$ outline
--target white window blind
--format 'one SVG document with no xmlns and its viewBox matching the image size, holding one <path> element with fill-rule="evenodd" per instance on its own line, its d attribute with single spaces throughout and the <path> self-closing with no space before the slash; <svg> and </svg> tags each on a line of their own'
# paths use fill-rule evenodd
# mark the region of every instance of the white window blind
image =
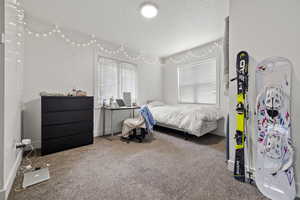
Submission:
<svg viewBox="0 0 300 200">
<path fill-rule="evenodd" d="M 117 60 L 100 57 L 97 61 L 95 85 L 96 100 L 96 104 L 101 105 L 104 99 L 109 99 L 110 97 L 117 98 L 123 98 L 123 92 L 130 92 L 131 96 L 132 102 L 136 102 L 137 91 L 137 70 L 134 64 L 118 61 Z"/>
<path fill-rule="evenodd" d="M 197 63 L 191 64 L 179 67 L 178 70 L 178 80 L 179 102 L 182 103 L 196 103 L 213 104 L 217 104 L 217 78 L 216 59 L 208 59 Z"/>
<path fill-rule="evenodd" d="M 131 98 L 132 102 L 136 102 L 136 97 L 137 79 L 136 70 L 136 66 L 128 63 L 120 63 L 120 71 L 119 75 L 120 79 L 119 83 L 120 85 L 120 97 L 124 96 L 123 95 L 123 92 L 130 92 L 131 94 Z"/>
</svg>

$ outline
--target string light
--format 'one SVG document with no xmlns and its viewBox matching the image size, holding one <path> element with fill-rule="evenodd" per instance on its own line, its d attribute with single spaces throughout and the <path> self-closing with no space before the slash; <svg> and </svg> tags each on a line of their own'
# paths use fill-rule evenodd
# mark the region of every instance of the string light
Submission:
<svg viewBox="0 0 300 200">
<path fill-rule="evenodd" d="M 215 41 L 201 47 L 198 47 L 200 48 L 196 50 L 199 51 L 199 54 L 195 54 L 192 50 L 187 51 L 179 55 L 172 56 L 165 58 L 165 63 L 172 63 L 177 64 L 186 62 L 194 58 L 206 58 L 210 57 L 210 55 L 216 52 L 217 52 L 217 50 L 221 48 L 223 43 L 223 39 L 219 39 Z"/>
<path fill-rule="evenodd" d="M 12 22 L 9 22 L 9 25 L 14 26 L 16 26 L 16 23 Z"/>
<path fill-rule="evenodd" d="M 127 59 L 135 61 L 141 61 L 147 64 L 160 64 L 159 59 L 144 55 L 140 52 L 135 56 L 130 55 L 127 49 L 124 45 L 120 45 L 117 49 L 109 49 L 103 46 L 97 39 L 95 34 L 90 34 L 88 40 L 84 42 L 71 39 L 68 35 L 63 29 L 56 25 L 51 30 L 43 32 L 38 32 L 33 30 L 29 28 L 28 23 L 24 20 L 25 12 L 23 8 L 22 9 L 18 0 L 15 4 L 11 3 L 8 4 L 9 7 L 14 9 L 16 13 L 16 21 L 12 21 L 7 24 L 13 26 L 17 26 L 18 23 L 22 26 L 24 33 L 30 36 L 38 38 L 47 38 L 51 36 L 57 36 L 61 38 L 68 44 L 74 47 L 80 47 L 84 48 L 88 47 L 93 46 L 97 47 L 97 50 L 109 55 L 114 56 L 123 54 Z M 16 36 L 17 40 L 17 45 L 20 46 L 24 43 L 20 40 L 23 40 L 23 34 L 19 31 Z M 22 63 L 21 59 L 17 59 L 17 63 Z"/>
<path fill-rule="evenodd" d="M 130 55 L 130 54 L 127 50 L 127 48 L 123 45 L 115 49 L 109 49 L 104 47 L 96 38 L 95 34 L 91 34 L 86 42 L 76 41 L 68 37 L 68 34 L 62 30 L 59 26 L 55 25 L 53 29 L 49 31 L 43 32 L 37 32 L 30 29 L 27 24 L 24 20 L 24 15 L 25 11 L 20 7 L 20 3 L 18 2 L 15 4 L 9 4 L 9 8 L 10 7 L 16 10 L 16 22 L 9 22 L 9 25 L 13 26 L 17 26 L 17 24 L 21 24 L 24 28 L 25 33 L 29 35 L 38 38 L 42 38 L 40 37 L 46 38 L 50 36 L 57 36 L 61 38 L 68 44 L 72 46 L 77 48 L 81 47 L 83 48 L 91 46 L 96 46 L 98 51 L 104 52 L 106 54 L 113 56 L 123 54 L 127 59 L 135 61 L 141 61 L 147 64 L 160 64 L 158 59 L 149 57 L 144 54 L 140 52 L 135 56 Z M 215 52 L 219 48 L 222 46 L 222 39 L 220 39 L 201 47 L 198 51 L 197 49 L 197 54 L 190 50 L 179 55 L 171 56 L 164 59 L 166 63 L 170 62 L 171 63 L 182 63 L 187 61 L 193 58 L 204 58 Z M 17 33 L 17 39 L 22 37 L 22 33 Z M 16 44 L 20 46 L 24 43 L 18 40 Z M 22 63 L 19 58 L 17 63 Z"/>
<path fill-rule="evenodd" d="M 8 28 L 11 30 L 8 33 L 9 36 L 15 36 L 9 41 L 5 41 L 7 45 L 7 52 L 9 52 L 9 56 L 5 57 L 5 60 L 9 61 L 13 63 L 14 62 L 19 65 L 23 64 L 22 63 L 24 53 L 23 55 L 22 50 L 23 52 L 24 38 L 23 39 L 24 32 L 23 25 L 27 23 L 24 22 L 24 10 L 20 7 L 20 3 L 18 1 L 14 3 L 10 1 L 6 1 L 8 2 L 5 2 L 5 9 L 6 9 L 9 16 L 13 16 L 12 17 L 7 18 L 12 20 L 10 21 L 5 23 L 10 26 L 12 27 Z"/>
<path fill-rule="evenodd" d="M 46 38 L 55 34 L 56 35 L 62 38 L 66 43 L 76 47 L 87 47 L 93 45 L 97 47 L 100 51 L 105 53 L 106 54 L 116 56 L 114 55 L 118 55 L 121 53 L 128 59 L 130 60 L 137 61 L 139 60 L 147 63 L 148 64 L 160 64 L 159 60 L 157 59 L 150 59 L 149 57 L 149 60 L 145 58 L 146 56 L 140 53 L 136 56 L 131 56 L 125 48 L 124 45 L 122 45 L 114 50 L 106 48 L 97 40 L 95 35 L 94 34 L 90 35 L 90 39 L 89 39 L 85 42 L 81 42 L 73 40 L 70 39 L 65 32 L 61 28 L 56 25 L 54 26 L 55 28 L 49 31 L 43 32 L 37 32 L 30 29 L 27 25 L 23 23 L 27 34 L 34 37 L 39 38 L 42 36 Z"/>
<path fill-rule="evenodd" d="M 36 38 L 40 38 L 41 35 L 45 37 L 48 37 L 55 34 L 62 38 L 67 43 L 73 46 L 80 47 L 87 47 L 93 45 L 97 47 L 100 51 L 105 53 L 109 55 L 119 55 L 121 52 L 127 59 L 131 60 L 136 61 L 140 60 L 144 62 L 147 62 L 147 64 L 159 64 L 159 60 L 157 59 L 150 60 L 145 59 L 146 56 L 140 53 L 136 56 L 131 56 L 125 48 L 124 45 L 122 45 L 114 50 L 106 48 L 96 39 L 94 38 L 96 37 L 94 34 L 90 35 L 90 39 L 85 42 L 81 42 L 73 40 L 71 40 L 63 30 L 56 25 L 55 24 L 55 28 L 50 31 L 42 32 L 36 32 L 32 30 L 27 26 L 25 26 L 26 33 L 29 35 L 35 36 Z"/>
</svg>

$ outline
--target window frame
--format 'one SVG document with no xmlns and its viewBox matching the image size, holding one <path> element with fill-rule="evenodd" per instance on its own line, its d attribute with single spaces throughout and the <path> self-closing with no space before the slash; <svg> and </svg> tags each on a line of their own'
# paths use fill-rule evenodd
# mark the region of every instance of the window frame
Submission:
<svg viewBox="0 0 300 200">
<path fill-rule="evenodd" d="M 177 103 L 180 104 L 189 104 L 208 105 L 214 105 L 219 107 L 220 105 L 220 61 L 217 56 L 211 56 L 213 57 L 204 58 L 200 60 L 195 61 L 186 63 L 179 66 L 177 66 Z M 212 103 L 196 102 L 189 102 L 181 101 L 180 86 L 180 69 L 184 68 L 185 67 L 192 67 L 201 64 L 211 61 L 212 60 L 214 60 L 216 63 L 216 103 Z"/>
<path fill-rule="evenodd" d="M 138 100 L 138 84 L 139 80 L 138 73 L 138 65 L 135 63 L 120 59 L 116 58 L 109 57 L 100 55 L 97 55 L 95 60 L 94 75 L 94 97 L 95 95 L 94 102 L 94 107 L 97 108 L 101 108 L 103 103 L 102 101 L 101 103 L 101 95 L 99 86 L 98 82 L 100 81 L 98 72 L 98 68 L 99 60 L 102 58 L 111 60 L 117 63 L 117 75 L 118 79 L 117 84 L 117 89 L 119 95 L 121 93 L 120 88 L 120 68 L 122 63 L 126 63 L 131 65 L 134 66 L 135 70 L 136 81 L 135 82 L 135 94 L 136 92 L 135 99 L 136 103 Z M 117 97 L 120 98 L 122 97 Z"/>
</svg>

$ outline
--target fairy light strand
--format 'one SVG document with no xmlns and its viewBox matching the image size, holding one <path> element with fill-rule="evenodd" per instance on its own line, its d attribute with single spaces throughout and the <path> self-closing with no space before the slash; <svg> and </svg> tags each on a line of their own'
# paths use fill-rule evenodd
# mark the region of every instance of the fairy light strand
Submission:
<svg viewBox="0 0 300 200">
<path fill-rule="evenodd" d="M 18 2 L 15 4 L 9 4 L 8 6 L 16 10 L 16 20 L 9 22 L 9 25 L 14 26 L 18 26 L 18 24 L 24 27 L 24 32 L 29 36 L 41 39 L 51 37 L 57 37 L 64 41 L 67 44 L 77 48 L 81 48 L 96 47 L 98 51 L 111 57 L 123 55 L 126 59 L 138 62 L 142 62 L 146 64 L 161 64 L 159 59 L 145 55 L 140 52 L 136 53 L 136 55 L 132 55 L 128 52 L 128 48 L 123 44 L 114 49 L 107 48 L 98 40 L 94 34 L 89 34 L 87 41 L 78 41 L 70 37 L 68 32 L 62 28 L 56 25 L 53 25 L 53 28 L 47 31 L 39 32 L 35 31 L 29 27 L 27 22 L 25 20 L 25 11 L 20 7 L 20 3 Z M 200 53 L 195 54 L 193 50 L 190 50 L 178 55 L 170 56 L 164 59 L 166 63 L 172 63 L 177 64 L 186 62 L 191 59 L 200 58 L 204 58 L 208 56 L 222 46 L 223 40 L 219 39 L 211 43 L 200 48 Z M 21 46 L 24 43 L 23 38 L 23 33 L 19 32 L 17 34 L 17 45 Z M 21 63 L 21 59 L 18 59 L 18 63 Z"/>
<path fill-rule="evenodd" d="M 218 39 L 217 41 L 210 43 L 202 47 L 198 47 L 200 48 L 196 50 L 189 50 L 178 55 L 170 56 L 166 58 L 165 59 L 165 63 L 170 63 L 177 64 L 184 63 L 196 58 L 196 59 L 205 58 L 209 57 L 211 54 L 215 52 L 222 47 L 223 43 L 223 41 L 222 39 Z M 197 54 L 193 52 L 196 51 L 198 51 L 201 52 Z"/>
<path fill-rule="evenodd" d="M 129 49 L 124 45 L 120 45 L 115 49 L 111 49 L 107 48 L 98 40 L 94 34 L 89 34 L 87 41 L 78 41 L 70 37 L 68 32 L 62 28 L 56 25 L 55 24 L 51 30 L 41 32 L 35 31 L 29 27 L 27 22 L 25 20 L 24 15 L 25 11 L 20 7 L 20 3 L 17 2 L 15 5 L 9 5 L 15 8 L 17 12 L 17 16 L 20 16 L 18 22 L 20 24 L 24 26 L 24 30 L 26 34 L 32 37 L 43 39 L 42 38 L 54 37 L 55 36 L 59 38 L 65 42 L 73 47 L 80 48 L 95 47 L 103 53 L 110 56 L 116 56 L 121 55 L 125 56 L 129 60 L 134 61 L 138 61 L 143 62 L 147 64 L 160 64 L 159 59 L 149 56 L 143 54 L 139 52 L 135 55 L 130 55 L 127 49 Z M 16 22 L 11 22 L 10 21 L 11 25 L 16 25 Z M 19 36 L 23 33 L 18 33 Z"/>
<path fill-rule="evenodd" d="M 19 5 L 21 4 L 18 2 L 14 3 L 7 1 L 6 0 L 5 5 L 8 14 L 7 19 L 10 20 L 5 22 L 6 25 L 10 31 L 8 31 L 7 40 L 6 38 L 5 42 L 7 45 L 7 51 L 8 55 L 5 59 L 8 61 L 12 61 L 16 62 L 17 65 L 22 65 L 23 63 L 23 53 L 22 53 L 24 45 L 23 31 L 24 19 L 24 11 Z M 11 55 L 15 55 L 12 58 Z"/>
</svg>

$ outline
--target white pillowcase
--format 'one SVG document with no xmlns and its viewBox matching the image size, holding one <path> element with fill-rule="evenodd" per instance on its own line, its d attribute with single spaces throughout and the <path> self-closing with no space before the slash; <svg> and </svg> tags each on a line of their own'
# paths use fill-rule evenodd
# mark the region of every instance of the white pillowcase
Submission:
<svg viewBox="0 0 300 200">
<path fill-rule="evenodd" d="M 148 102 L 148 106 L 153 107 L 164 106 L 165 104 L 163 102 L 159 101 L 153 101 L 149 103 Z"/>
</svg>

